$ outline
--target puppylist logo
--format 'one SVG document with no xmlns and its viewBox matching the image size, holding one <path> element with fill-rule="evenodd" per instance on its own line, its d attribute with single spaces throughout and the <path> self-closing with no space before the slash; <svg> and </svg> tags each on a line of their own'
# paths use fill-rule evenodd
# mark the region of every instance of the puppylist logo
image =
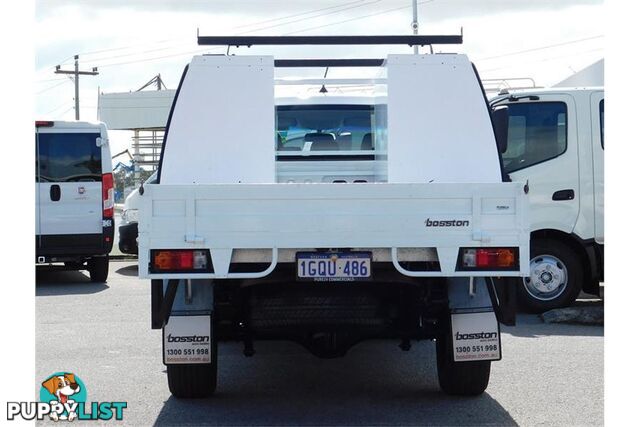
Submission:
<svg viewBox="0 0 640 427">
<path fill-rule="evenodd" d="M 18 418 L 29 420 L 42 420 L 47 416 L 53 421 L 66 421 L 70 422 L 76 420 L 88 421 L 95 420 L 105 421 L 113 419 L 122 420 L 124 410 L 127 406 L 127 402 L 87 402 L 87 390 L 81 379 L 72 373 L 64 372 L 57 372 L 46 379 L 41 383 L 40 396 L 40 402 L 7 402 L 7 419 L 11 421 Z"/>
</svg>

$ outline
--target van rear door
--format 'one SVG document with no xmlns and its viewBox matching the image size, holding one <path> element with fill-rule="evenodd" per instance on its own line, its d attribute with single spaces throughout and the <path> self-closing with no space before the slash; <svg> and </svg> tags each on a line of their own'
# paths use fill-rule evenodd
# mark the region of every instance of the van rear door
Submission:
<svg viewBox="0 0 640 427">
<path fill-rule="evenodd" d="M 88 128 L 82 129 L 54 128 L 41 128 L 36 132 L 37 154 L 37 186 L 39 229 L 42 246 L 67 246 L 65 242 L 73 235 L 102 234 L 102 159 L 101 148 L 97 143 L 101 130 Z M 82 246 L 81 241 L 72 242 Z"/>
</svg>

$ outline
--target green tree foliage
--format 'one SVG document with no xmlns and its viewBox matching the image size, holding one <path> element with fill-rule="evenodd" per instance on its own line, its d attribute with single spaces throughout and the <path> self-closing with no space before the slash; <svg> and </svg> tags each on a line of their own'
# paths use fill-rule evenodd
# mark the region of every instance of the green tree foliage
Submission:
<svg viewBox="0 0 640 427">
<path fill-rule="evenodd" d="M 114 180 L 115 203 L 123 203 L 126 196 L 129 190 L 137 185 L 134 181 L 134 173 L 128 171 L 124 168 L 118 168 L 113 172 Z M 154 171 L 152 170 L 140 169 L 140 179 L 137 183 L 138 185 L 146 180 Z"/>
</svg>

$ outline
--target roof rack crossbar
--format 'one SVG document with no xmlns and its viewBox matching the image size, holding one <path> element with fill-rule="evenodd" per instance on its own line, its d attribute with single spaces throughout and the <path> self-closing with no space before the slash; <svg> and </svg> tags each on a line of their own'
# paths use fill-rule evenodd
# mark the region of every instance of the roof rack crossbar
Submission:
<svg viewBox="0 0 640 427">
<path fill-rule="evenodd" d="M 354 58 L 352 59 L 276 59 L 273 65 L 277 68 L 290 68 L 313 67 L 379 67 L 384 63 L 384 59 L 363 58 L 361 59 Z"/>
<path fill-rule="evenodd" d="M 397 45 L 422 46 L 436 44 L 462 44 L 463 38 L 462 34 L 458 35 L 372 35 L 366 36 L 362 35 L 356 36 L 201 36 L 197 35 L 198 45 L 243 46 L 249 47 L 255 45 Z"/>
</svg>

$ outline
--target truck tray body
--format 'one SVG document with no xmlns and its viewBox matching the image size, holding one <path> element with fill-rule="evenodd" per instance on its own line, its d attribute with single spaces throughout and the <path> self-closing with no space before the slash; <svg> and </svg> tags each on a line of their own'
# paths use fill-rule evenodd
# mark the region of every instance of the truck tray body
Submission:
<svg viewBox="0 0 640 427">
<path fill-rule="evenodd" d="M 209 249 L 215 271 L 210 273 L 180 273 L 179 278 L 257 278 L 267 276 L 278 263 L 278 252 L 315 249 L 370 249 L 385 254 L 402 274 L 419 277 L 440 276 L 528 276 L 529 270 L 528 201 L 521 183 L 454 184 L 450 183 L 401 184 L 396 183 L 346 184 L 272 184 L 145 185 L 139 221 L 140 277 L 155 279 L 176 278 L 173 273 L 153 273 L 149 271 L 150 250 L 169 249 Z M 459 265 L 460 249 L 472 247 L 518 247 L 519 269 L 512 271 L 462 271 Z M 398 253 L 406 249 L 428 249 L 439 263 L 439 271 L 408 271 L 401 266 Z M 270 268 L 250 273 L 229 273 L 229 266 L 235 258 L 234 251 L 244 251 L 244 260 L 259 262 L 258 252 L 271 249 Z M 256 257 L 246 256 L 247 250 L 255 251 Z"/>
</svg>

